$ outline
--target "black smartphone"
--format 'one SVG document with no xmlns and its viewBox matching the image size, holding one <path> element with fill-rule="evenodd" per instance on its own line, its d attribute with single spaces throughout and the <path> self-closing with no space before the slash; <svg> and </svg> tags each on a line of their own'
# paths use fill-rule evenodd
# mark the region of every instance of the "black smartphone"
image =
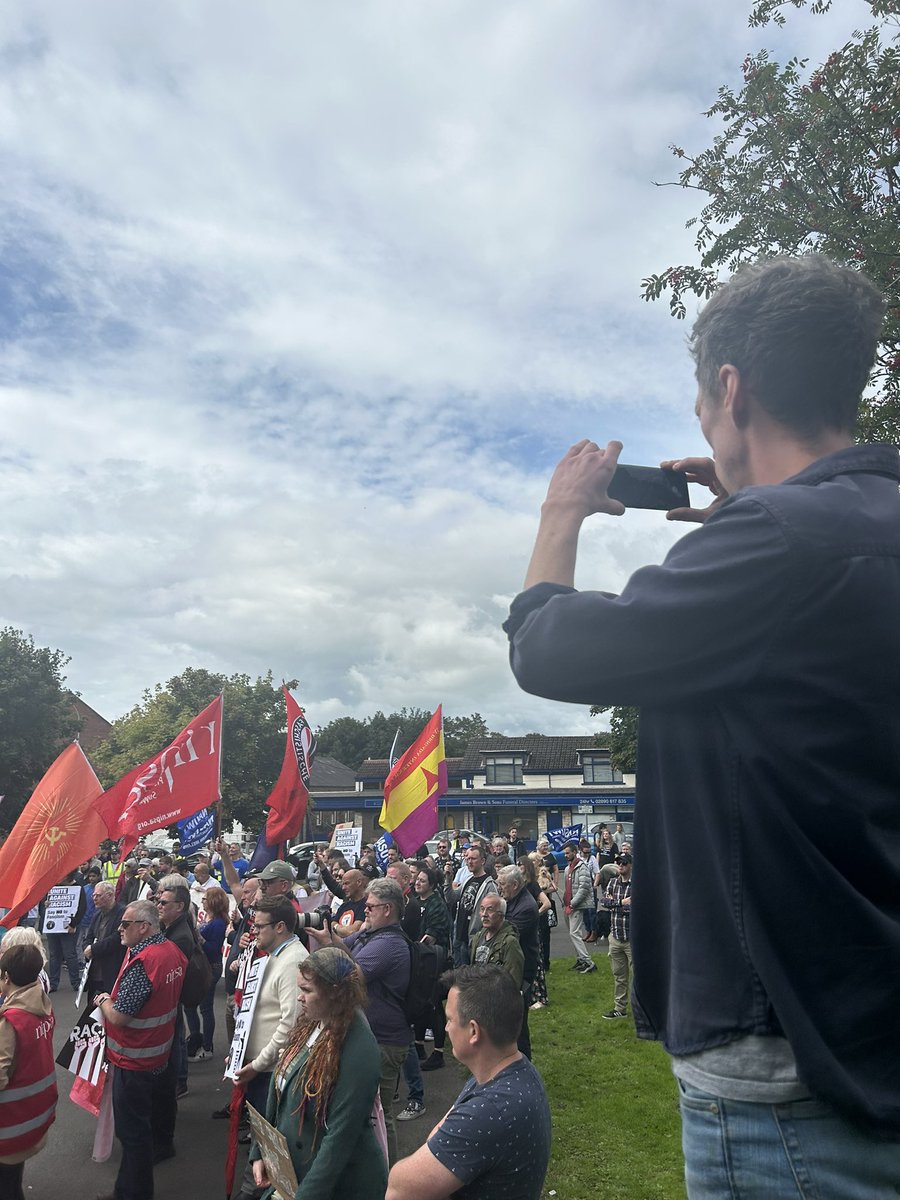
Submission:
<svg viewBox="0 0 900 1200">
<path fill-rule="evenodd" d="M 642 508 L 668 511 L 672 509 L 690 506 L 686 474 L 671 469 L 619 464 L 607 490 L 608 497 L 618 500 L 627 508 Z"/>
</svg>

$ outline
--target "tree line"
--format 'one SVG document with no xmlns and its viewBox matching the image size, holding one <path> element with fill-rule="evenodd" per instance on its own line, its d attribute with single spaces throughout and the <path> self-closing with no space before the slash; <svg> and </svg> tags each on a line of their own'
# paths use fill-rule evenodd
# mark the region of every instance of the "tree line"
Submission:
<svg viewBox="0 0 900 1200">
<path fill-rule="evenodd" d="M 282 685 L 294 690 L 300 685 L 295 678 L 276 685 L 271 671 L 255 679 L 239 673 L 228 676 L 198 668 L 188 668 L 180 674 L 143 692 L 140 702 L 114 722 L 107 738 L 88 753 L 103 787 L 109 787 L 127 772 L 163 749 L 193 717 L 224 691 L 224 719 L 222 776 L 223 816 L 255 830 L 262 825 L 264 803 L 280 771 L 285 746 L 286 720 Z M 81 722 L 63 673 L 70 660 L 62 651 L 38 646 L 30 634 L 8 627 L 0 630 L 0 796 L 0 832 L 9 832 L 48 765 L 80 731 Z M 387 759 L 398 730 L 396 753 L 401 754 L 421 731 L 432 713 L 424 709 L 406 708 L 387 714 L 380 711 L 366 718 L 340 717 L 316 729 L 317 755 L 335 758 L 355 772 L 365 758 Z M 491 735 L 479 712 L 463 716 L 444 716 L 446 756 L 461 756 L 469 740 Z"/>
</svg>

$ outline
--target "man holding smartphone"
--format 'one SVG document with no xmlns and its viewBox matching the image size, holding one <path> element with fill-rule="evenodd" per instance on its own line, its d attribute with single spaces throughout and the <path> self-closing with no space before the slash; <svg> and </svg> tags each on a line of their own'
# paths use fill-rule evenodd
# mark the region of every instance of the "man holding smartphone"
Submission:
<svg viewBox="0 0 900 1200">
<path fill-rule="evenodd" d="M 797 1197 L 799 1179 L 823 1197 L 894 1197 L 900 1174 L 900 1025 L 893 982 L 900 978 L 900 688 L 900 461 L 895 447 L 854 445 L 855 416 L 876 355 L 885 302 L 865 276 L 813 255 L 767 260 L 743 270 L 713 296 L 694 325 L 691 341 L 699 388 L 695 411 L 715 458 L 665 462 L 712 489 L 715 499 L 708 510 L 682 508 L 668 515 L 703 525 L 676 544 L 661 565 L 638 570 L 619 596 L 573 589 L 580 526 L 592 513 L 622 514 L 623 504 L 606 496 L 622 444 L 583 441 L 566 453 L 551 480 L 526 581 L 507 622 L 513 672 L 525 691 L 580 704 L 634 705 L 641 708 L 635 824 L 637 886 L 632 917 L 635 1022 L 640 1036 L 662 1040 L 672 1056 L 681 1096 L 688 1193 L 692 1197 Z M 860 855 L 846 858 L 843 823 L 853 820 Z"/>
</svg>

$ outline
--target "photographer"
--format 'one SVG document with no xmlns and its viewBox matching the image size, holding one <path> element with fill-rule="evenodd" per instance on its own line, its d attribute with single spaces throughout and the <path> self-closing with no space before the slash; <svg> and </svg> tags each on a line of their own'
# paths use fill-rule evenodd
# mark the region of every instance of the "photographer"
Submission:
<svg viewBox="0 0 900 1200">
<path fill-rule="evenodd" d="M 345 945 L 365 977 L 368 1000 L 365 1013 L 380 1049 L 382 1068 L 380 1092 L 386 1121 L 391 1159 L 395 1159 L 397 1151 L 394 1111 L 394 1098 L 400 1071 L 408 1050 L 412 1035 L 402 1004 L 409 983 L 410 951 L 400 926 L 403 901 L 401 889 L 393 880 L 385 878 L 368 882 L 365 900 L 365 920 L 359 932 L 351 935 L 345 944 L 335 936 L 336 930 L 308 929 L 309 936 L 321 945 Z"/>
<path fill-rule="evenodd" d="M 345 938 L 361 929 L 365 918 L 365 894 L 369 882 L 362 872 L 355 868 L 346 870 L 340 885 L 325 868 L 322 873 L 328 889 L 342 901 L 331 917 L 333 933 L 340 938 Z"/>
</svg>

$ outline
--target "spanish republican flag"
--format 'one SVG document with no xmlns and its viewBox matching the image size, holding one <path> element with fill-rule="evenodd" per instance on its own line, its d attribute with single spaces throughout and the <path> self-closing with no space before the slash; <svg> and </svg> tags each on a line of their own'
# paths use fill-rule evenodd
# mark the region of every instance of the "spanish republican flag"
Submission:
<svg viewBox="0 0 900 1200">
<path fill-rule="evenodd" d="M 103 790 L 80 745 L 72 742 L 57 758 L 40 781 L 0 852 L 0 905 L 10 909 L 0 923 L 7 928 L 14 926 L 20 917 L 72 870 L 94 854 L 102 841 L 108 836 L 106 825 L 92 806 Z"/>
<path fill-rule="evenodd" d="M 381 827 L 389 831 L 404 857 L 409 857 L 438 831 L 438 798 L 447 791 L 448 783 L 442 727 L 442 709 L 440 705 L 421 734 L 391 769 L 385 784 L 384 799 L 379 820 Z"/>
</svg>

